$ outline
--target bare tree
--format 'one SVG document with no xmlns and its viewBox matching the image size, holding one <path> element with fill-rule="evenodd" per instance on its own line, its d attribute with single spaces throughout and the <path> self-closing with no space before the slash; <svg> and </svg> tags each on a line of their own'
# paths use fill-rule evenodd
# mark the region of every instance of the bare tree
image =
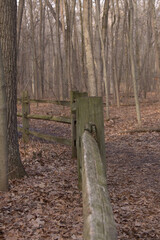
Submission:
<svg viewBox="0 0 160 240">
<path fill-rule="evenodd" d="M 32 76 L 32 83 L 33 89 L 32 87 L 33 94 L 37 100 L 39 94 L 38 93 L 39 81 L 38 76 L 39 78 L 38 73 L 38 62 L 37 51 L 35 35 L 34 19 L 33 10 L 33 1 L 31 0 L 29 0 L 29 6 L 30 20 L 31 36 L 31 40 L 32 44 L 31 49 L 32 47 L 32 67 L 33 71 Z"/>
<path fill-rule="evenodd" d="M 141 120 L 140 109 L 138 95 L 137 85 L 136 72 L 134 56 L 134 52 L 133 47 L 134 49 L 133 42 L 133 32 L 134 16 L 134 8 L 132 0 L 129 0 L 129 51 L 130 55 L 131 69 L 131 73 L 133 82 L 134 92 L 136 108 L 138 124 L 141 125 Z"/>
<path fill-rule="evenodd" d="M 4 73 L 2 59 L 1 43 L 0 46 L 0 154 L 0 191 L 7 191 L 8 189 L 8 155 L 7 136 L 7 115 L 6 96 L 6 86 L 4 77 Z"/>
<path fill-rule="evenodd" d="M 40 20 L 39 37 L 40 44 L 39 48 L 40 56 L 39 72 L 40 84 L 39 83 L 40 87 L 39 85 L 40 90 L 40 94 L 43 99 L 44 95 L 44 67 L 45 63 L 44 59 L 45 55 L 45 4 L 44 6 L 42 0 L 39 0 L 40 10 Z"/>
<path fill-rule="evenodd" d="M 25 0 L 19 0 L 18 12 L 17 21 L 17 48 L 19 49 L 20 38 L 21 30 L 22 21 L 23 13 L 25 2 Z"/>
<path fill-rule="evenodd" d="M 101 54 L 100 54 L 102 58 L 103 68 L 103 80 L 105 84 L 105 88 L 106 104 L 106 120 L 109 120 L 109 93 L 108 89 L 107 72 L 106 67 L 105 50 L 105 44 L 106 38 L 105 34 L 107 33 L 107 24 L 103 22 L 102 27 L 102 32 L 101 30 L 100 23 L 99 18 L 100 20 L 100 11 L 99 4 L 96 4 L 97 12 L 97 22 L 99 35 L 100 39 L 101 47 L 100 52 L 101 50 Z M 103 17 L 103 21 L 108 21 L 108 10 L 109 6 L 108 1 L 106 1 L 104 7 Z"/>
<path fill-rule="evenodd" d="M 84 36 L 84 40 L 86 55 L 86 60 L 88 75 L 88 86 L 89 94 L 92 96 L 96 96 L 97 94 L 97 87 L 95 74 L 95 70 L 93 54 L 92 49 L 91 33 L 90 30 L 91 28 L 89 18 L 89 11 L 90 13 L 89 5 L 90 7 L 89 2 L 91 1 L 87 0 L 84 0 L 83 3 L 83 22 Z"/>
<path fill-rule="evenodd" d="M 2 0 L 0 3 L 0 23 L 1 21 L 0 28 L 0 40 L 2 48 L 2 59 L 4 67 L 4 76 L 7 86 L 7 92 L 6 90 L 7 98 L 7 136 L 8 152 L 8 156 L 9 178 L 19 178 L 25 176 L 25 171 L 20 158 L 18 141 L 17 124 L 17 77 L 16 73 L 17 67 L 16 68 L 17 62 L 17 43 L 16 34 L 17 30 L 16 25 L 16 15 L 17 7 L 16 0 Z"/>
<path fill-rule="evenodd" d="M 32 25 L 30 10 L 30 0 L 26 2 L 24 10 L 21 32 L 23 36 L 23 41 L 20 41 L 20 49 L 18 62 L 19 82 L 20 80 L 19 89 L 22 89 L 26 85 L 29 90 L 33 84 L 36 90 L 36 81 L 38 81 L 39 97 L 44 92 L 44 97 L 48 97 L 50 93 L 56 97 L 67 98 L 71 89 L 88 91 L 92 95 L 103 95 L 107 87 L 106 104 L 112 103 L 112 99 L 111 95 L 113 92 L 113 102 L 120 106 L 120 101 L 124 101 L 123 96 L 127 98 L 132 95 L 134 91 L 133 82 L 131 76 L 131 67 L 129 35 L 129 21 L 127 21 L 129 0 L 108 0 L 102 1 L 76 0 L 44 0 L 32 0 L 32 5 L 33 23 Z M 140 1 L 136 0 L 132 2 L 134 6 L 133 33 L 133 54 L 136 73 L 137 90 L 139 95 L 147 96 L 147 91 L 157 91 L 159 83 L 159 64 L 159 51 L 160 45 L 158 28 L 160 24 L 159 12 L 160 6 L 160 2 L 153 0 L 144 0 Z M 33 49 L 33 31 L 34 29 L 34 41 L 35 46 Z M 106 74 L 104 67 L 104 63 L 106 66 Z M 37 64 L 37 71 L 34 70 Z M 32 84 L 30 80 L 32 75 Z M 36 65 L 33 61 L 37 61 Z M 18 3 L 24 2 L 22 0 Z"/>
</svg>

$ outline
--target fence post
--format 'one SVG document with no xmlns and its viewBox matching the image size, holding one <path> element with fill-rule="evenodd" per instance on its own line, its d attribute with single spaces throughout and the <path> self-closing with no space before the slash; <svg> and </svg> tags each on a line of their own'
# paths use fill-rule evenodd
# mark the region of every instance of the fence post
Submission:
<svg viewBox="0 0 160 240">
<path fill-rule="evenodd" d="M 24 91 L 22 97 L 22 117 L 23 131 L 22 138 L 23 136 L 23 140 L 26 144 L 29 140 L 29 118 L 28 120 L 27 116 L 30 112 L 30 98 L 27 91 Z"/>
<path fill-rule="evenodd" d="M 71 91 L 70 99 L 71 107 L 71 138 L 72 154 L 72 158 L 76 158 L 77 156 L 76 141 L 76 105 L 75 107 L 76 96 L 78 93 L 78 91 Z"/>
<path fill-rule="evenodd" d="M 79 188 L 81 189 L 82 180 L 81 173 L 82 160 L 81 159 L 81 138 L 85 128 L 88 123 L 90 123 L 96 126 L 96 140 L 98 144 L 100 151 L 101 156 L 103 163 L 105 169 L 106 167 L 106 163 L 105 165 L 106 160 L 105 151 L 104 130 L 104 125 L 103 106 L 103 102 L 101 97 L 82 97 L 77 99 L 76 118 L 77 118 L 76 139 L 77 152 L 78 166 L 78 174 Z"/>
<path fill-rule="evenodd" d="M 76 141 L 76 100 L 80 97 L 84 97 L 89 95 L 85 92 L 79 93 L 81 92 L 75 91 L 71 91 L 70 99 L 71 105 L 71 132 L 72 140 L 71 138 L 72 154 L 72 158 L 77 158 L 77 154 Z"/>
</svg>

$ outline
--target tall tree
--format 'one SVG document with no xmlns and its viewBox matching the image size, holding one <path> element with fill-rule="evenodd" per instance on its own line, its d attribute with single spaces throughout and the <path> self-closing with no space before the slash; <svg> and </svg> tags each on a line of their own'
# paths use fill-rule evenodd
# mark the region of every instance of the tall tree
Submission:
<svg viewBox="0 0 160 240">
<path fill-rule="evenodd" d="M 101 54 L 100 54 L 102 58 L 103 68 L 103 79 L 105 86 L 106 105 L 106 120 L 109 120 L 109 97 L 108 93 L 109 93 L 108 89 L 107 72 L 106 65 L 105 52 L 105 48 L 106 36 L 103 34 L 107 34 L 108 17 L 109 4 L 108 0 L 105 3 L 103 11 L 103 17 L 102 28 L 102 32 L 100 26 L 100 20 L 99 22 L 100 16 L 100 8 L 99 8 L 97 3 L 96 5 L 98 18 L 97 16 L 97 22 L 99 34 L 101 46 Z M 104 18 L 105 20 L 107 23 L 104 23 Z"/>
<path fill-rule="evenodd" d="M 60 4 L 59 0 L 56 0 L 56 34 L 57 54 L 56 53 L 57 57 L 57 69 L 58 69 L 57 73 L 59 84 L 60 99 L 63 99 L 63 95 L 64 91 L 63 86 L 64 80 L 63 75 L 64 77 L 63 68 L 63 64 L 61 48 L 61 41 L 60 28 L 59 24 L 60 26 L 59 16 L 60 18 Z"/>
<path fill-rule="evenodd" d="M 7 137 L 7 114 L 6 97 L 6 85 L 4 79 L 4 74 L 2 61 L 2 57 L 1 44 L 0 45 L 0 191 L 4 191 L 8 190 L 8 156 Z"/>
<path fill-rule="evenodd" d="M 82 6 L 81 0 L 79 0 L 79 8 L 80 20 L 81 36 L 81 58 L 82 72 L 81 77 L 82 75 L 81 79 L 81 83 L 83 86 L 83 90 L 86 91 L 87 87 L 87 85 L 85 79 L 86 73 L 85 58 L 85 53 L 84 40 L 84 36 L 83 21 Z"/>
<path fill-rule="evenodd" d="M 131 70 L 132 82 L 133 80 L 134 93 L 136 108 L 138 124 L 140 125 L 141 124 L 141 120 L 140 109 L 138 96 L 137 83 L 136 74 L 136 70 L 134 56 L 133 36 L 133 32 L 134 26 L 133 27 L 134 21 L 134 8 L 132 0 L 129 0 L 129 50 L 130 56 Z"/>
<path fill-rule="evenodd" d="M 40 10 L 40 25 L 39 38 L 40 44 L 39 48 L 40 62 L 39 66 L 40 64 L 39 76 L 40 84 L 39 89 L 40 87 L 40 95 L 43 99 L 44 95 L 44 70 L 45 64 L 44 60 L 45 52 L 45 5 L 43 5 L 43 1 L 41 0 L 39 0 Z"/>
<path fill-rule="evenodd" d="M 159 36 L 159 32 L 157 23 L 156 8 L 156 1 L 154 0 L 150 0 L 149 2 L 149 6 L 151 13 L 152 29 L 154 37 L 155 54 L 155 72 L 158 77 L 160 76 L 160 51 Z M 160 82 L 158 83 L 159 89 L 160 91 Z"/>
<path fill-rule="evenodd" d="M 106 46 L 105 48 L 106 44 L 107 33 L 108 25 L 108 20 L 109 4 L 109 0 L 105 0 L 103 11 L 102 24 L 102 35 L 100 31 L 100 36 L 102 48 L 102 53 L 103 69 L 103 79 L 105 86 L 106 105 L 106 120 L 109 120 L 109 92 L 108 85 L 107 69 L 105 56 L 106 50 L 105 52 Z"/>
<path fill-rule="evenodd" d="M 96 96 L 97 94 L 97 88 L 95 72 L 94 58 L 93 54 L 91 34 L 91 28 L 90 13 L 91 9 L 89 8 L 91 7 L 89 3 L 91 2 L 88 0 L 84 0 L 83 3 L 83 22 L 84 36 L 84 40 L 86 55 L 86 62 L 88 74 L 88 86 L 89 94 L 92 96 Z"/>
<path fill-rule="evenodd" d="M 101 25 L 100 12 L 100 0 L 96 0 L 95 18 L 96 25 L 95 28 L 95 40 L 94 47 L 95 45 L 94 51 L 94 55 L 96 64 L 95 65 L 96 67 L 96 71 L 97 87 L 98 96 L 102 96 L 102 77 L 103 69 L 102 56 L 101 47 L 102 49 L 100 36 L 101 32 L 101 28 L 100 23 Z"/>
<path fill-rule="evenodd" d="M 32 77 L 33 81 L 32 79 L 33 85 L 32 83 L 33 89 L 32 88 L 33 94 L 36 98 L 36 100 L 39 96 L 39 91 L 37 90 L 39 90 L 38 86 L 39 82 L 38 69 L 38 60 L 37 51 L 35 35 L 34 21 L 33 6 L 33 0 L 29 0 L 29 4 L 30 18 L 31 35 L 32 47 L 32 63 L 33 73 Z"/>
<path fill-rule="evenodd" d="M 6 91 L 7 97 L 7 134 L 8 152 L 8 156 L 9 178 L 19 178 L 25 176 L 25 171 L 20 158 L 18 141 L 17 124 L 17 81 L 16 83 L 17 69 L 16 65 L 17 57 L 17 41 L 16 37 L 17 33 L 16 24 L 16 17 L 17 7 L 16 0 L 1 0 L 0 3 L 0 41 L 2 48 L 2 59 L 4 66 L 4 76 L 6 81 L 7 87 Z"/>
<path fill-rule="evenodd" d="M 18 14 L 17 19 L 17 48 L 19 48 L 20 37 L 21 31 L 22 19 L 23 15 L 23 11 L 25 3 L 25 0 L 19 0 L 18 12 L 17 16 Z"/>
</svg>

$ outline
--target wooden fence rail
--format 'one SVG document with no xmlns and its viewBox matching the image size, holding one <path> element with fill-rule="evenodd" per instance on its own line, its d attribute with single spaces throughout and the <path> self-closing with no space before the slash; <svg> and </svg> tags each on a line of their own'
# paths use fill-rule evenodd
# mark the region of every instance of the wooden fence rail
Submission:
<svg viewBox="0 0 160 240">
<path fill-rule="evenodd" d="M 51 141 L 66 145 L 69 145 L 70 147 L 71 143 L 71 139 L 61 138 L 63 137 L 58 137 L 46 134 L 41 133 L 34 131 L 29 130 L 28 132 L 29 134 L 42 139 L 49 141 Z M 18 131 L 23 133 L 23 128 L 19 127 L 18 126 Z"/>
<path fill-rule="evenodd" d="M 23 127 L 22 128 L 18 127 L 18 129 L 21 133 L 22 131 L 23 141 L 27 143 L 29 140 L 29 135 L 33 135 L 40 138 L 50 141 L 54 141 L 67 145 L 71 145 L 71 139 L 69 139 L 58 137 L 52 135 L 44 134 L 37 132 L 29 130 L 29 120 L 32 119 L 40 120 L 53 121 L 69 124 L 71 124 L 71 119 L 67 117 L 58 116 L 40 115 L 30 114 L 30 105 L 31 101 L 33 104 L 34 102 L 39 103 L 47 103 L 56 104 L 64 106 L 70 106 L 70 102 L 68 101 L 62 101 L 42 100 L 38 100 L 30 99 L 30 98 L 27 91 L 24 91 L 22 97 L 22 99 L 18 99 L 18 101 L 22 102 L 22 113 L 17 113 L 17 117 L 22 117 L 22 123 Z"/>
<path fill-rule="evenodd" d="M 98 97 L 82 97 L 77 99 L 76 108 L 76 144 L 77 148 L 78 168 L 79 186 L 82 190 L 83 202 L 83 216 L 84 220 L 83 235 L 84 240 L 116 240 L 117 238 L 116 228 L 108 193 L 107 189 L 106 176 L 106 158 L 105 149 L 104 132 L 104 128 L 103 105 L 102 98 Z"/>
<path fill-rule="evenodd" d="M 71 124 L 71 119 L 67 117 L 57 116 L 40 115 L 29 114 L 25 117 L 28 119 L 43 120 L 52 121 L 64 123 L 69 124 Z M 23 117 L 23 115 L 19 113 L 16 115 L 19 117 Z"/>
<path fill-rule="evenodd" d="M 82 184 L 83 206 L 84 226 L 83 230 L 84 240 L 117 240 L 117 235 L 115 223 L 110 202 L 107 188 L 106 177 L 103 163 L 97 142 L 95 140 L 89 131 L 85 131 L 82 136 Z"/>
<path fill-rule="evenodd" d="M 66 106 L 70 106 L 70 101 L 65 101 L 51 100 L 37 99 L 30 99 L 30 102 L 33 103 L 47 103 L 59 105 Z M 21 98 L 17 98 L 17 99 L 20 103 L 22 100 Z"/>
</svg>

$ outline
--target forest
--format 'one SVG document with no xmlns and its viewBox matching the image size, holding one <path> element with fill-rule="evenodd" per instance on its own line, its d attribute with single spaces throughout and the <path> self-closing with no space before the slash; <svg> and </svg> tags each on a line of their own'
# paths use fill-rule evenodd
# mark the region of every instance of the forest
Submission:
<svg viewBox="0 0 160 240">
<path fill-rule="evenodd" d="M 52 240 L 89 240 L 94 239 L 129 240 L 160 240 L 160 201 L 159 197 L 160 187 L 160 57 L 160 0 L 0 0 L 0 240 L 22 240 L 26 239 L 41 240 L 45 239 Z"/>
</svg>

